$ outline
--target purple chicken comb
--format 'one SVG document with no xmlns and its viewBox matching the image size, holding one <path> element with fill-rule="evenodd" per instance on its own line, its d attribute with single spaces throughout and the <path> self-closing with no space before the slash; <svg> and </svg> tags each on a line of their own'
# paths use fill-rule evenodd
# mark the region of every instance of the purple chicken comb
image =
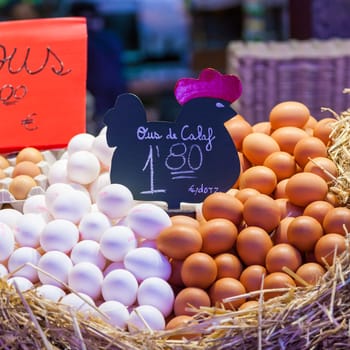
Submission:
<svg viewBox="0 0 350 350">
<path fill-rule="evenodd" d="M 224 75 L 212 68 L 207 68 L 202 70 L 198 79 L 192 78 L 182 78 L 176 83 L 174 91 L 175 96 L 180 105 L 182 105 L 195 98 L 204 97 L 218 98 L 232 103 L 240 97 L 242 92 L 242 86 L 239 78 L 233 75 Z"/>
</svg>

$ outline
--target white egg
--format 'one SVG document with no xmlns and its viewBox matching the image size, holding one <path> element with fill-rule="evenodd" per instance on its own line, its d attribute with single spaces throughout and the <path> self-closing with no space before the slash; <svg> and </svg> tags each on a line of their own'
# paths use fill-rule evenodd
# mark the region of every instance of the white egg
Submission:
<svg viewBox="0 0 350 350">
<path fill-rule="evenodd" d="M 90 193 L 89 192 L 86 186 L 78 183 L 72 182 L 68 182 L 69 185 L 75 190 L 77 190 L 83 192 L 90 200 L 91 201 Z"/>
<path fill-rule="evenodd" d="M 73 266 L 71 259 L 67 255 L 60 251 L 51 251 L 42 255 L 38 263 L 38 273 L 39 279 L 42 284 L 47 284 L 54 285 L 58 287 L 62 287 L 62 283 L 67 284 L 68 280 L 68 276 L 69 272 Z"/>
<path fill-rule="evenodd" d="M 118 301 L 127 306 L 132 305 L 136 300 L 138 287 L 138 283 L 134 275 L 130 272 L 126 270 L 122 269 L 116 269 L 107 274 L 104 278 L 101 289 L 103 297 L 105 301 L 114 300 Z"/>
<path fill-rule="evenodd" d="M 23 247 L 30 247 L 37 248 L 40 244 L 40 236 L 43 230 L 47 223 L 46 222 L 42 215 L 33 213 L 26 213 L 21 216 L 17 221 L 16 226 L 14 230 L 15 238 L 19 245 Z"/>
<path fill-rule="evenodd" d="M 101 237 L 100 242 L 100 248 L 103 255 L 105 257 L 111 261 L 122 261 L 127 253 L 131 250 L 137 248 L 137 241 L 133 232 L 129 227 L 125 226 L 112 226 L 104 231 Z"/>
<path fill-rule="evenodd" d="M 56 183 L 49 185 L 45 192 L 45 200 L 46 206 L 51 213 L 52 207 L 52 205 L 54 201 L 58 195 L 63 193 L 64 192 L 68 192 L 72 190 L 72 187 L 66 183 Z"/>
<path fill-rule="evenodd" d="M 48 172 L 47 177 L 48 182 L 50 185 L 56 183 L 66 183 L 69 181 L 68 176 L 67 168 L 68 160 L 66 159 L 59 159 L 51 165 Z"/>
<path fill-rule="evenodd" d="M 139 286 L 137 296 L 137 300 L 139 305 L 151 305 L 155 307 L 163 313 L 164 317 L 169 316 L 173 309 L 174 299 L 174 293 L 172 288 L 169 283 L 157 277 L 150 277 L 141 282 Z"/>
<path fill-rule="evenodd" d="M 23 215 L 21 212 L 11 208 L 5 208 L 0 210 L 0 223 L 3 223 L 7 225 L 12 229 L 14 229 L 16 225 L 18 219 Z"/>
<path fill-rule="evenodd" d="M 79 223 L 79 229 L 82 240 L 93 240 L 99 242 L 102 235 L 104 231 L 111 227 L 110 221 L 106 215 L 98 211 L 96 212 L 90 212 L 85 214 L 82 218 Z"/>
<path fill-rule="evenodd" d="M 147 239 L 156 239 L 161 231 L 163 229 L 171 225 L 171 221 L 169 216 L 165 210 L 154 204 L 148 203 L 142 203 L 136 205 L 131 209 L 127 215 L 126 219 L 129 226 L 136 234 Z"/>
<path fill-rule="evenodd" d="M 106 259 L 101 252 L 99 243 L 95 241 L 91 240 L 82 240 L 76 244 L 73 248 L 70 254 L 70 257 L 73 263 L 73 264 L 77 264 L 81 262 L 89 262 L 95 265 L 100 269 L 103 270 L 106 264 Z"/>
<path fill-rule="evenodd" d="M 73 136 L 69 141 L 67 147 L 67 151 L 69 155 L 73 154 L 75 152 L 84 150 L 89 152 L 92 148 L 93 143 L 95 139 L 95 138 L 92 134 L 86 133 L 81 133 Z"/>
<path fill-rule="evenodd" d="M 92 182 L 89 186 L 89 191 L 91 198 L 94 204 L 96 201 L 97 195 L 100 190 L 104 187 L 111 184 L 110 173 L 108 172 L 102 172 L 97 178 L 97 179 Z"/>
<path fill-rule="evenodd" d="M 128 322 L 128 330 L 132 333 L 138 332 L 143 330 L 147 330 L 151 329 L 156 331 L 165 329 L 165 320 L 163 314 L 156 308 L 150 305 L 142 305 L 136 307 L 130 314 Z"/>
<path fill-rule="evenodd" d="M 2 264 L 0 264 L 0 278 L 2 278 L 6 276 L 7 276 L 8 272 L 8 270 L 6 266 Z"/>
<path fill-rule="evenodd" d="M 60 288 L 54 285 L 47 284 L 43 284 L 43 285 L 38 286 L 35 290 L 40 297 L 56 302 L 58 302 L 61 298 L 65 296 L 66 294 L 63 289 Z"/>
<path fill-rule="evenodd" d="M 110 272 L 117 269 L 125 269 L 125 267 L 123 261 L 119 261 L 117 262 L 113 262 L 108 265 L 103 272 L 104 276 L 105 276 Z"/>
<path fill-rule="evenodd" d="M 102 188 L 97 195 L 96 203 L 100 211 L 107 215 L 111 219 L 117 219 L 125 216 L 133 205 L 133 196 L 130 190 L 126 186 L 119 184 L 110 184 Z"/>
<path fill-rule="evenodd" d="M 33 195 L 26 198 L 23 204 L 23 209 L 22 207 L 23 214 L 40 214 L 46 222 L 51 221 L 52 217 L 46 205 L 46 201 L 45 196 L 44 194 L 39 194 L 37 195 Z"/>
<path fill-rule="evenodd" d="M 95 265 L 89 262 L 80 262 L 73 266 L 68 275 L 68 284 L 70 288 L 77 292 L 81 292 L 89 295 L 92 299 L 96 300 L 100 296 L 101 292 L 101 286 L 103 279 L 103 275 L 100 269 Z"/>
<path fill-rule="evenodd" d="M 101 168 L 100 163 L 96 156 L 92 153 L 82 150 L 84 151 L 77 151 L 69 155 L 68 159 L 67 168 L 68 177 L 70 181 L 85 185 L 92 183 L 98 176 L 100 172 Z"/>
<path fill-rule="evenodd" d="M 13 276 L 20 276 L 29 279 L 32 283 L 36 283 L 38 280 L 38 273 L 35 267 L 38 263 L 41 256 L 39 252 L 35 249 L 30 247 L 21 247 L 13 251 L 8 260 L 8 268 L 9 272 L 13 274 Z M 26 264 L 29 263 L 34 266 Z"/>
<path fill-rule="evenodd" d="M 15 238 L 13 230 L 7 224 L 0 222 L 0 261 L 5 261 L 11 255 L 15 248 Z"/>
<path fill-rule="evenodd" d="M 58 195 L 55 199 L 52 204 L 51 212 L 52 216 L 56 219 L 63 219 L 68 220 L 76 224 L 78 224 L 82 217 L 91 210 L 91 201 L 87 195 L 80 191 L 72 189 L 71 191 L 64 192 Z"/>
<path fill-rule="evenodd" d="M 8 279 L 7 282 L 10 285 L 15 286 L 16 285 L 20 292 L 24 292 L 29 290 L 33 288 L 34 286 L 32 282 L 26 278 L 24 277 L 19 276 L 15 276 Z"/>
<path fill-rule="evenodd" d="M 67 294 L 61 298 L 60 303 L 61 304 L 65 305 L 71 308 L 75 311 L 87 315 L 96 313 L 95 308 L 96 308 L 94 300 L 88 295 L 84 293 L 78 292 L 80 293 L 73 293 L 73 292 Z"/>
<path fill-rule="evenodd" d="M 132 250 L 127 253 L 124 259 L 125 268 L 134 274 L 138 281 L 141 281 L 147 278 L 152 277 L 158 277 L 166 280 L 170 277 L 171 271 L 171 266 L 167 258 L 161 253 L 157 250 L 152 248 L 146 247 L 140 247 Z"/>
<path fill-rule="evenodd" d="M 95 138 L 92 145 L 92 152 L 95 154 L 102 164 L 106 169 L 110 169 L 111 162 L 114 151 L 116 147 L 109 147 L 107 143 L 106 134 L 100 134 L 95 137 Z"/>
<path fill-rule="evenodd" d="M 79 231 L 76 225 L 70 221 L 63 219 L 55 219 L 46 224 L 44 228 L 40 237 L 40 245 L 46 252 L 56 250 L 66 253 L 70 252 L 72 248 L 76 245 L 79 239 Z"/>
<path fill-rule="evenodd" d="M 122 329 L 125 329 L 128 321 L 129 319 L 129 312 L 126 306 L 120 302 L 113 300 L 108 301 L 104 302 L 98 306 L 98 309 L 108 317 L 102 319 L 106 320 L 105 321 L 115 327 L 118 327 Z"/>
</svg>

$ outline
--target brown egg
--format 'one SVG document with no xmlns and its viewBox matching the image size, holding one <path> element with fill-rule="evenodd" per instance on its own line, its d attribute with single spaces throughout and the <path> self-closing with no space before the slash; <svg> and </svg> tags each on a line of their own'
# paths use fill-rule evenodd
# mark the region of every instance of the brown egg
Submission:
<svg viewBox="0 0 350 350">
<path fill-rule="evenodd" d="M 239 182 L 239 190 L 246 188 L 251 188 L 255 189 L 261 193 L 270 195 L 274 191 L 277 184 L 277 177 L 274 172 L 274 171 L 267 167 L 262 165 L 257 165 L 259 166 L 254 166 L 248 169 L 240 175 Z"/>
<path fill-rule="evenodd" d="M 292 126 L 284 126 L 286 127 L 281 127 L 275 130 L 271 133 L 271 137 L 278 143 L 281 150 L 282 151 L 287 152 L 287 153 L 292 155 L 294 153 L 294 149 L 297 142 L 303 138 L 310 136 L 306 133 L 306 131 L 300 128 Z"/>
<path fill-rule="evenodd" d="M 12 173 L 12 177 L 15 177 L 19 175 L 27 175 L 33 177 L 37 176 L 41 174 L 41 170 L 36 164 L 31 161 L 23 161 L 19 163 L 15 165 L 15 166 Z"/>
<path fill-rule="evenodd" d="M 326 271 L 323 266 L 317 263 L 311 262 L 303 264 L 297 269 L 296 274 L 309 285 L 316 285 L 325 273 Z M 303 286 L 304 284 L 300 282 L 296 279 L 296 285 L 299 286 Z"/>
<path fill-rule="evenodd" d="M 217 266 L 217 279 L 219 279 L 225 277 L 229 277 L 238 279 L 240 276 L 243 269 L 243 267 L 242 263 L 239 258 L 235 255 L 230 253 L 222 253 L 213 258 Z"/>
<path fill-rule="evenodd" d="M 10 164 L 7 158 L 1 155 L 0 156 L 0 167 L 1 169 L 5 169 L 9 167 L 10 165 Z"/>
<path fill-rule="evenodd" d="M 310 115 L 308 120 L 304 126 L 303 125 L 303 129 L 307 131 L 309 133 L 310 131 L 313 135 L 313 130 L 317 124 L 318 122 L 316 118 Z"/>
<path fill-rule="evenodd" d="M 246 301 L 246 296 L 243 296 L 246 292 L 246 291 L 243 285 L 239 280 L 232 278 L 228 277 L 224 277 L 214 282 L 214 283 L 210 288 L 208 293 L 211 300 L 212 306 L 221 307 L 222 305 L 226 309 L 235 309 L 237 308 Z M 240 296 L 242 295 L 242 297 L 228 302 L 223 302 L 227 298 Z"/>
<path fill-rule="evenodd" d="M 288 181 L 288 178 L 284 178 L 286 179 L 281 180 L 277 183 L 276 187 L 273 193 L 273 198 L 277 199 L 286 198 L 287 198 L 287 196 L 285 190 L 286 185 Z"/>
<path fill-rule="evenodd" d="M 249 188 L 244 188 L 240 190 L 239 189 L 235 196 L 238 199 L 244 204 L 246 200 L 252 196 L 255 196 L 259 194 L 259 191 L 255 190 L 257 189 Z"/>
<path fill-rule="evenodd" d="M 230 188 L 226 193 L 230 195 L 235 197 L 236 195 L 239 191 L 237 188 Z"/>
<path fill-rule="evenodd" d="M 324 180 L 328 182 L 334 180 L 338 175 L 338 169 L 335 163 L 330 159 L 326 157 L 317 157 L 308 161 L 305 166 L 304 169 L 305 172 L 311 172 L 322 177 Z"/>
<path fill-rule="evenodd" d="M 330 141 L 329 136 L 333 129 L 332 128 L 332 124 L 337 121 L 336 120 L 335 118 L 328 117 L 330 118 L 324 118 L 317 122 L 317 123 L 314 127 L 313 132 L 313 136 L 318 138 L 319 139 L 326 145 L 328 145 L 329 141 Z"/>
<path fill-rule="evenodd" d="M 290 244 L 281 243 L 272 247 L 267 253 L 265 262 L 266 268 L 269 273 L 276 272 L 283 272 L 283 267 L 286 267 L 295 272 L 302 263 L 302 257 L 299 251 L 295 247 Z"/>
<path fill-rule="evenodd" d="M 280 152 L 275 152 L 268 156 L 264 161 L 263 165 L 273 170 L 276 176 L 278 181 L 288 178 L 293 175 L 296 171 L 296 163 L 293 156 L 287 152 L 279 151 Z"/>
<path fill-rule="evenodd" d="M 230 135 L 232 139 L 233 140 L 237 150 L 241 150 L 242 144 L 243 139 L 249 134 L 252 133 L 252 126 L 241 115 L 236 115 L 230 119 L 224 124 Z"/>
<path fill-rule="evenodd" d="M 216 218 L 222 218 L 227 219 L 233 222 L 237 226 L 241 223 L 242 219 L 243 204 L 236 198 L 226 193 L 220 192 L 215 192 L 204 199 L 202 206 L 202 214 L 206 220 L 210 220 Z"/>
<path fill-rule="evenodd" d="M 183 260 L 171 259 L 169 259 L 169 260 L 171 267 L 171 274 L 168 280 L 168 283 L 172 286 L 180 287 L 184 287 L 184 284 L 181 277 L 181 271 L 183 263 Z"/>
<path fill-rule="evenodd" d="M 295 281 L 287 274 L 283 272 L 273 272 L 266 276 L 264 280 L 264 289 L 271 289 L 286 288 L 295 287 L 296 285 Z M 273 291 L 269 292 L 265 292 L 264 295 L 264 299 L 267 300 L 284 294 L 286 292 L 280 291 Z"/>
<path fill-rule="evenodd" d="M 170 219 L 173 225 L 179 224 L 187 226 L 190 226 L 195 228 L 198 229 L 200 225 L 198 221 L 195 218 L 185 215 L 178 214 L 178 215 L 171 216 Z"/>
<path fill-rule="evenodd" d="M 44 158 L 41 152 L 37 149 L 33 147 L 26 147 L 19 151 L 16 157 L 16 164 L 21 162 L 25 160 L 28 161 L 32 161 L 33 163 L 37 163 L 44 160 Z"/>
<path fill-rule="evenodd" d="M 240 281 L 248 292 L 259 290 L 262 288 L 262 284 L 263 278 L 266 274 L 267 272 L 265 267 L 261 265 L 250 265 L 243 270 L 240 277 Z"/>
<path fill-rule="evenodd" d="M 317 241 L 322 237 L 323 233 L 323 228 L 321 224 L 315 218 L 308 216 L 304 215 L 294 218 L 293 220 L 288 226 L 287 232 L 287 236 L 289 243 L 296 247 L 300 252 L 310 251 L 313 249 Z"/>
<path fill-rule="evenodd" d="M 244 203 L 243 212 L 243 218 L 245 222 L 248 226 L 257 226 L 263 228 L 265 231 L 270 232 L 278 226 L 281 218 L 280 210 L 278 205 L 274 199 L 264 194 L 260 194 L 255 197 L 251 197 Z"/>
<path fill-rule="evenodd" d="M 346 250 L 346 239 L 343 235 L 335 233 L 328 233 L 321 237 L 316 244 L 314 250 L 315 257 L 318 263 L 324 266 L 326 261 L 327 264 L 331 266 L 333 264 L 335 252 L 337 257 Z"/>
<path fill-rule="evenodd" d="M 251 163 L 249 161 L 244 155 L 242 152 L 238 152 L 239 159 L 240 161 L 241 169 L 241 173 L 245 171 L 247 169 L 251 167 Z"/>
<path fill-rule="evenodd" d="M 168 321 L 166 325 L 165 330 L 169 331 L 170 330 L 176 330 L 175 334 L 169 336 L 168 339 L 180 340 L 184 338 L 186 339 L 190 339 L 201 336 L 200 335 L 200 333 L 193 333 L 189 331 L 188 326 L 189 324 L 193 324 L 194 319 L 191 316 L 187 315 L 180 315 L 172 318 Z"/>
<path fill-rule="evenodd" d="M 229 220 L 221 218 L 212 219 L 200 225 L 199 232 L 201 233 L 203 242 L 202 246 L 201 251 L 211 255 L 213 255 L 225 252 L 231 249 L 235 243 L 237 236 L 238 232 L 236 226 Z"/>
<path fill-rule="evenodd" d="M 325 216 L 334 206 L 330 203 L 326 201 L 314 201 L 305 207 L 303 214 L 314 218 L 322 225 L 323 225 L 323 221 Z"/>
<path fill-rule="evenodd" d="M 188 287 L 190 288 L 185 288 L 180 291 L 176 296 L 174 302 L 174 313 L 176 316 L 183 315 L 188 315 L 190 316 L 198 313 L 198 309 L 201 307 L 210 307 L 211 303 L 209 296 L 206 291 L 200 288 Z"/>
<path fill-rule="evenodd" d="M 294 217 L 287 217 L 289 216 L 282 218 L 279 224 L 273 233 L 271 237 L 274 244 L 274 245 L 282 243 L 289 243 L 288 239 L 287 234 L 288 227 L 291 221 L 293 221 Z"/>
<path fill-rule="evenodd" d="M 243 310 L 258 309 L 259 305 L 259 302 L 255 300 L 250 300 L 248 301 L 247 301 L 239 306 L 239 310 Z"/>
<path fill-rule="evenodd" d="M 241 230 L 237 238 L 236 245 L 237 252 L 244 264 L 249 265 L 264 265 L 267 252 L 272 248 L 273 244 L 271 239 L 267 232 L 263 229 L 259 227 L 253 226 L 249 226 Z"/>
<path fill-rule="evenodd" d="M 181 276 L 182 280 L 186 287 L 196 287 L 204 289 L 208 288 L 216 279 L 217 275 L 217 266 L 214 260 L 211 256 L 207 254 L 202 252 L 190 254 L 184 261 L 181 270 Z"/>
<path fill-rule="evenodd" d="M 329 210 L 325 216 L 323 222 L 323 226 L 325 233 L 336 233 L 340 234 L 344 236 L 346 235 L 346 231 L 347 229 L 350 233 L 350 209 L 346 207 L 337 207 Z M 346 230 L 344 228 L 345 226 Z"/>
<path fill-rule="evenodd" d="M 310 112 L 308 108 L 303 104 L 299 102 L 295 101 L 284 101 L 274 106 L 270 112 L 269 119 L 272 129 L 276 129 L 287 126 L 292 126 L 296 127 L 301 128 L 306 124 L 310 116 Z"/>
<path fill-rule="evenodd" d="M 295 217 L 303 214 L 303 212 L 304 208 L 296 205 L 290 202 L 288 198 L 279 198 L 275 200 L 276 204 L 279 206 L 281 215 L 281 219 L 285 217 Z"/>
<path fill-rule="evenodd" d="M 328 191 L 327 195 L 326 193 L 325 201 L 330 203 L 331 204 L 335 207 L 339 206 L 341 205 L 341 201 L 339 199 L 336 194 L 330 191 Z"/>
<path fill-rule="evenodd" d="M 298 206 L 305 207 L 313 201 L 324 200 L 325 197 L 328 191 L 328 186 L 326 182 L 320 177 L 312 173 L 308 173 L 302 172 L 294 175 L 289 179 L 286 185 L 286 193 L 289 200 L 294 204 Z"/>
<path fill-rule="evenodd" d="M 318 157 L 327 157 L 327 148 L 325 144 L 321 140 L 316 137 L 309 136 L 299 140 L 295 146 L 294 151 L 294 156 L 296 161 L 301 168 L 305 167 L 309 160 Z"/>
<path fill-rule="evenodd" d="M 253 132 L 258 133 L 264 133 L 268 135 L 272 134 L 271 133 L 271 125 L 269 121 L 262 121 L 264 122 L 260 122 L 256 123 L 252 126 Z"/>
<path fill-rule="evenodd" d="M 278 143 L 270 136 L 263 133 L 251 133 L 244 138 L 242 145 L 242 151 L 246 158 L 254 165 L 262 165 L 268 155 L 280 150 Z"/>
<path fill-rule="evenodd" d="M 156 242 L 158 250 L 170 258 L 172 258 L 180 260 L 184 259 L 192 253 L 200 251 L 202 244 L 202 237 L 198 229 L 193 227 L 179 224 L 175 224 L 167 227 L 162 230 L 158 236 Z"/>
<path fill-rule="evenodd" d="M 35 180 L 31 177 L 27 175 L 19 175 L 15 177 L 14 177 L 10 183 L 8 188 L 10 193 L 14 196 L 14 198 L 18 200 L 22 200 L 26 199 L 33 187 L 37 186 L 37 184 Z"/>
</svg>

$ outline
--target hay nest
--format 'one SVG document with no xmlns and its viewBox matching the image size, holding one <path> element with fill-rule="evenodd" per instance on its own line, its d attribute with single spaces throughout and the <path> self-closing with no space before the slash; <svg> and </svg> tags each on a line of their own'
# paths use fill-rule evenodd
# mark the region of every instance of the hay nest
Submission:
<svg viewBox="0 0 350 350">
<path fill-rule="evenodd" d="M 132 333 L 112 327 L 101 317 L 89 317 L 69 309 L 65 306 L 42 298 L 32 290 L 21 292 L 14 286 L 9 286 L 5 280 L 0 280 L 1 295 L 0 302 L 0 349 L 112 349 L 165 349 L 310 349 L 348 349 L 350 345 L 350 253 L 349 248 L 336 260 L 316 286 L 288 288 L 287 293 L 264 301 L 264 294 L 281 290 L 262 290 L 244 296 L 257 296 L 260 303 L 257 307 L 240 311 L 234 311 L 221 308 L 200 308 L 191 322 L 183 328 L 169 331 L 147 331 Z"/>
<path fill-rule="evenodd" d="M 328 108 L 322 108 L 322 110 L 331 112 L 337 121 L 331 124 L 332 131 L 330 135 L 330 144 L 328 148 L 328 156 L 337 165 L 338 171 L 338 176 L 334 178 L 330 187 L 330 191 L 336 195 L 340 204 L 349 207 L 350 205 L 350 108 L 340 114 L 340 115 Z M 350 93 L 350 89 L 345 89 L 343 93 Z"/>
</svg>

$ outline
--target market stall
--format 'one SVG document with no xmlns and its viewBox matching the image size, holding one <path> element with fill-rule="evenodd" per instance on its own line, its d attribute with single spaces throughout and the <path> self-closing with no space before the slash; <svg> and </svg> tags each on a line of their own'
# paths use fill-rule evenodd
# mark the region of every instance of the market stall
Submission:
<svg viewBox="0 0 350 350">
<path fill-rule="evenodd" d="M 0 111 L 13 120 L 12 129 L 4 131 L 1 162 L 0 259 L 1 292 L 0 307 L 0 343 L 3 348 L 90 349 L 230 349 L 348 348 L 348 303 L 349 256 L 348 231 L 350 216 L 348 193 L 348 111 L 334 111 L 328 106 L 329 117 L 317 121 L 306 104 L 296 101 L 280 101 L 267 112 L 263 120 L 252 122 L 245 118 L 243 108 L 238 115 L 231 106 L 242 94 L 241 80 L 235 75 L 221 73 L 211 68 L 203 69 L 197 78 L 180 78 L 173 89 L 181 110 L 175 122 L 148 122 L 142 101 L 133 94 L 121 94 L 104 118 L 106 127 L 96 136 L 84 132 L 80 108 L 84 107 L 83 60 L 79 60 L 80 51 L 85 49 L 84 21 L 77 19 L 35 21 L 33 41 L 32 21 L 21 22 L 30 35 L 13 44 L 13 24 L 5 23 L 1 83 L 12 95 L 2 94 Z M 25 50 L 25 63 L 19 66 L 15 56 L 31 37 L 33 51 Z M 41 54 L 29 61 L 29 53 L 43 49 L 46 54 L 43 65 Z M 67 50 L 58 27 L 73 41 Z M 54 87 L 49 84 L 52 73 L 59 82 Z M 9 83 L 19 88 L 8 90 Z M 66 80 L 78 73 L 73 81 Z"/>
</svg>

